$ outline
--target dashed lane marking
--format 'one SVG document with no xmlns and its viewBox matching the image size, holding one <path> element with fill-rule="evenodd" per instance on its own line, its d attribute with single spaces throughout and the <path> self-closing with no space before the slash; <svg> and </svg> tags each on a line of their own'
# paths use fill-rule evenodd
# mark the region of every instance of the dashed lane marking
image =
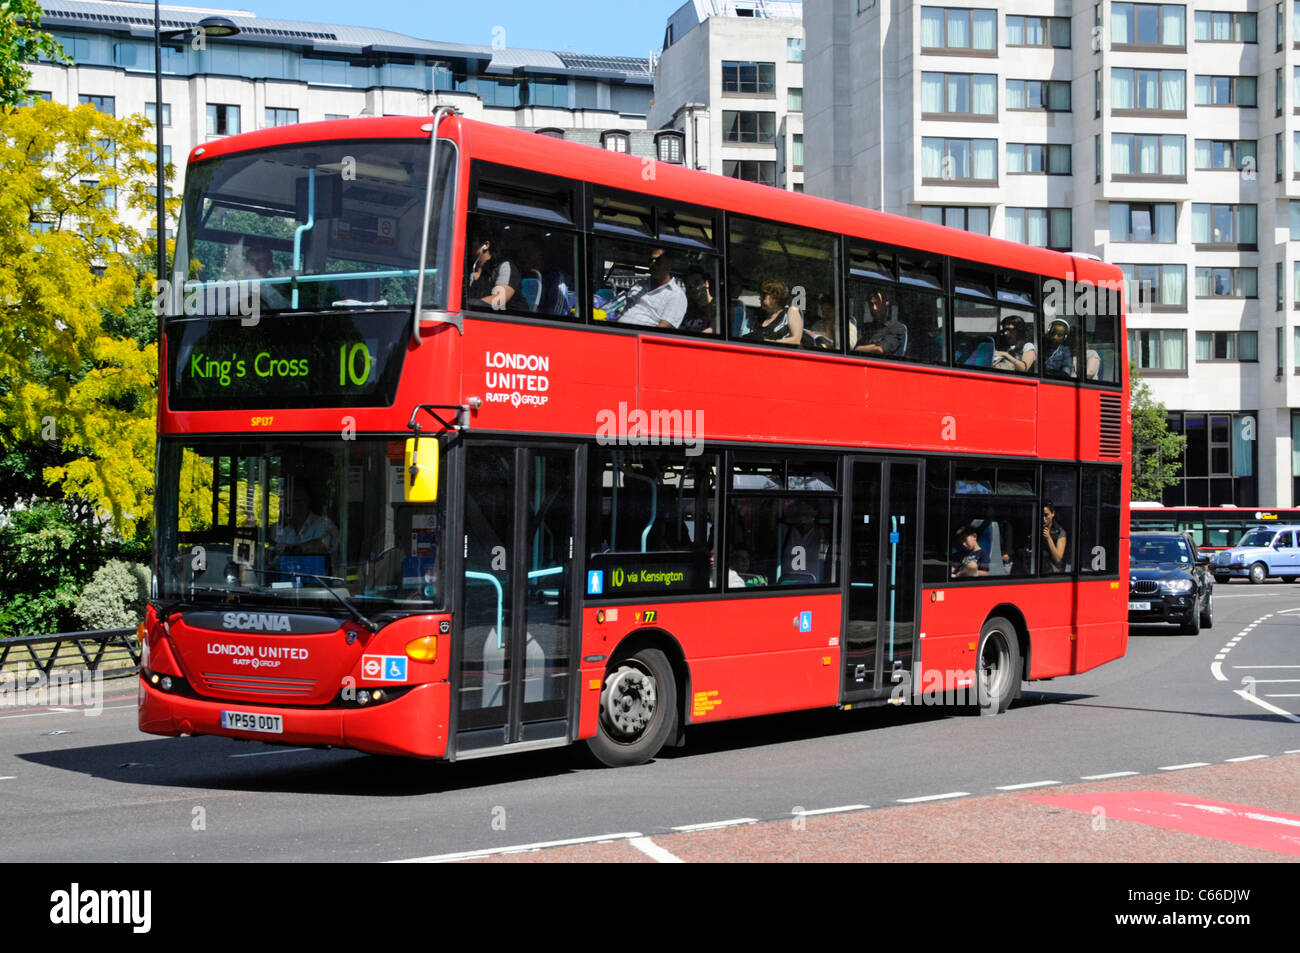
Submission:
<svg viewBox="0 0 1300 953">
<path fill-rule="evenodd" d="M 1225 763 L 1236 763 L 1255 760 L 1265 759 L 1269 756 L 1261 754 L 1247 756 L 1225 759 Z"/>
<path fill-rule="evenodd" d="M 945 799 L 951 799 L 970 796 L 969 792 L 950 792 L 946 793 L 908 798 L 903 798 L 897 799 L 898 803 L 912 804 Z"/>
<path fill-rule="evenodd" d="M 1029 782 L 1010 785 L 997 786 L 996 790 L 1007 791 L 1022 790 L 1032 788 L 1052 786 L 1062 784 L 1063 782 L 1052 780 L 1047 780 L 1043 781 Z"/>
<path fill-rule="evenodd" d="M 548 848 L 630 840 L 644 836 L 638 832 L 615 833 L 503 847 L 457 852 L 393 861 L 391 863 L 441 863 L 480 858 L 506 854 L 536 851 Z"/>
<path fill-rule="evenodd" d="M 791 812 L 792 816 L 801 817 L 814 816 L 857 811 L 868 810 L 870 806 L 863 804 L 857 804 L 828 808 L 805 810 L 796 810 Z"/>
<path fill-rule="evenodd" d="M 1208 766 L 1208 762 L 1194 762 L 1170 766 L 1160 766 L 1156 770 L 1165 771 L 1173 771 Z"/>
<path fill-rule="evenodd" d="M 683 860 L 657 844 L 650 837 L 634 837 L 628 841 L 633 847 L 660 863 L 684 863 Z"/>
<path fill-rule="evenodd" d="M 726 820 L 678 826 L 673 827 L 672 830 L 682 832 L 709 830 L 757 823 L 757 818 L 736 818 Z"/>
<path fill-rule="evenodd" d="M 228 755 L 229 758 L 243 758 L 259 756 L 276 755 L 300 752 L 312 750 L 308 748 L 290 748 L 279 750 L 254 752 Z"/>
<path fill-rule="evenodd" d="M 1139 775 L 1137 771 L 1119 771 L 1110 773 L 1087 776 L 1082 776 L 1080 780 L 1092 781 Z"/>
</svg>

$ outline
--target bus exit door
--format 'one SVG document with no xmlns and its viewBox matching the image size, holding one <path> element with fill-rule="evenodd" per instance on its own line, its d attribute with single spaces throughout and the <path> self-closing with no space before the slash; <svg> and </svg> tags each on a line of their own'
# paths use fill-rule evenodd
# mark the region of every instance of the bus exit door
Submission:
<svg viewBox="0 0 1300 953">
<path fill-rule="evenodd" d="M 566 743 L 569 736 L 570 665 L 575 641 L 573 571 L 576 449 L 571 447 L 524 447 L 470 444 L 464 450 L 461 622 L 456 653 L 453 657 L 456 704 L 455 740 L 456 756 L 462 758 L 510 745 L 535 746 Z"/>
<path fill-rule="evenodd" d="M 919 587 L 919 505 L 923 463 L 914 460 L 853 458 L 847 463 L 851 470 L 851 502 L 848 508 L 846 592 L 845 629 L 843 639 L 842 701 L 849 702 L 888 694 L 900 686 L 910 694 Z"/>
</svg>

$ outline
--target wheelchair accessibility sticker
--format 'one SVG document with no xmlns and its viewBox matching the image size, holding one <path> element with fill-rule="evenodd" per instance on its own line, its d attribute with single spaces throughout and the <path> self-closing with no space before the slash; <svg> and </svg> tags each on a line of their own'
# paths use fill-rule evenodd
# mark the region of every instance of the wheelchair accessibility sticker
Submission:
<svg viewBox="0 0 1300 953">
<path fill-rule="evenodd" d="M 405 681 L 407 677 L 407 657 L 401 656 L 362 655 L 362 675 L 365 679 L 388 681 Z"/>
</svg>

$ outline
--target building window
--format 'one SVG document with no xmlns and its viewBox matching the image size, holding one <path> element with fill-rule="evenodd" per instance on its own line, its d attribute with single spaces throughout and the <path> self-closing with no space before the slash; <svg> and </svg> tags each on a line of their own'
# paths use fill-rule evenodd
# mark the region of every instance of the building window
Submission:
<svg viewBox="0 0 1300 953">
<path fill-rule="evenodd" d="M 804 164 L 804 140 L 802 134 L 797 133 L 792 134 L 791 149 L 791 165 L 793 171 L 802 171 Z"/>
<path fill-rule="evenodd" d="M 23 105 L 30 106 L 39 101 L 43 101 L 47 102 L 52 101 L 52 93 L 48 91 L 28 90 L 27 97 Z"/>
<path fill-rule="evenodd" d="M 147 120 L 152 124 L 156 122 L 157 105 L 153 102 L 146 102 L 145 107 L 145 115 Z M 164 103 L 162 107 L 162 125 L 165 127 L 172 125 L 170 104 Z"/>
<path fill-rule="evenodd" d="M 1228 106 L 1251 107 L 1257 106 L 1257 78 L 1249 76 L 1223 76 L 1195 75 L 1195 104 L 1201 106 Z"/>
<path fill-rule="evenodd" d="M 1111 94 L 1111 109 L 1116 111 L 1169 112 L 1180 114 L 1185 113 L 1185 70 L 1168 70 L 1113 68 L 1111 72 L 1112 87 Z"/>
<path fill-rule="evenodd" d="M 1300 132 L 1293 132 L 1293 154 L 1292 158 L 1293 172 L 1294 177 L 1300 178 Z M 1284 163 L 1280 154 L 1278 163 L 1279 169 L 1283 167 Z M 1279 145 L 1281 134 L 1279 134 Z"/>
<path fill-rule="evenodd" d="M 1185 137 L 1181 135 L 1167 135 L 1114 133 L 1112 137 L 1112 176 L 1147 176 L 1180 177 L 1185 176 Z"/>
<path fill-rule="evenodd" d="M 792 87 L 788 89 L 787 104 L 788 111 L 793 112 L 801 112 L 803 109 L 803 87 Z"/>
<path fill-rule="evenodd" d="M 91 105 L 97 110 L 110 116 L 115 116 L 115 97 L 110 96 L 87 95 L 83 94 L 79 96 L 79 105 Z"/>
<path fill-rule="evenodd" d="M 629 134 L 622 131 L 609 131 L 602 134 L 602 144 L 605 150 L 622 153 L 628 153 L 630 149 Z"/>
<path fill-rule="evenodd" d="M 764 143 L 769 144 L 775 142 L 775 113 L 770 112 L 737 111 L 723 110 L 723 141 L 730 143 Z"/>
<path fill-rule="evenodd" d="M 1196 267 L 1196 297 L 1201 298 L 1225 297 L 1246 298 L 1258 298 L 1258 284 L 1257 269 L 1252 267 Z"/>
<path fill-rule="evenodd" d="M 954 9 L 938 7 L 922 7 L 921 46 L 923 52 L 948 51 L 995 53 L 997 48 L 996 35 L 996 11 L 991 9 Z"/>
<path fill-rule="evenodd" d="M 1176 203 L 1134 203 L 1112 202 L 1109 207 L 1110 242 L 1176 243 Z"/>
<path fill-rule="evenodd" d="M 1185 48 L 1185 7 L 1181 5 L 1167 5 L 1122 3 L 1111 3 L 1112 48 L 1127 46 Z"/>
<path fill-rule="evenodd" d="M 723 174 L 727 176 L 766 185 L 775 185 L 775 161 L 745 160 L 723 160 Z"/>
<path fill-rule="evenodd" d="M 1103 166 L 1103 156 L 1102 137 L 1099 133 L 1094 136 L 1094 152 L 1095 182 L 1099 184 L 1102 180 Z"/>
<path fill-rule="evenodd" d="M 969 118 L 979 117 L 995 120 L 997 115 L 996 88 L 997 77 L 993 74 L 971 74 L 922 72 L 922 117 Z"/>
<path fill-rule="evenodd" d="M 922 137 L 922 177 L 931 184 L 941 184 L 948 182 L 997 183 L 997 139 L 960 139 L 933 137 Z"/>
<path fill-rule="evenodd" d="M 1245 250 L 1254 250 L 1257 242 L 1257 206 L 1199 203 L 1192 203 L 1192 241 L 1198 245 L 1232 245 Z"/>
<path fill-rule="evenodd" d="M 1050 17 L 1006 15 L 1006 46 L 1011 47 L 1049 47 L 1067 49 L 1071 46 L 1071 36 L 1070 19 L 1065 17 Z"/>
<path fill-rule="evenodd" d="M 1130 330 L 1128 334 L 1130 359 L 1135 361 L 1140 370 L 1184 375 L 1187 369 L 1186 350 L 1186 333 L 1183 329 Z"/>
<path fill-rule="evenodd" d="M 323 115 L 325 121 L 343 120 L 349 118 L 348 114 L 327 113 Z"/>
<path fill-rule="evenodd" d="M 1007 143 L 1006 173 L 1011 174 L 1034 174 L 1067 175 L 1071 173 L 1071 146 L 1067 144 L 1051 144 Z"/>
<path fill-rule="evenodd" d="M 986 236 L 990 234 L 990 209 L 985 207 L 935 206 L 922 206 L 920 218 L 924 221 L 964 230 Z"/>
<path fill-rule="evenodd" d="M 724 93 L 755 94 L 775 94 L 775 64 L 770 62 L 752 62 L 724 61 L 722 65 L 722 88 Z"/>
<path fill-rule="evenodd" d="M 660 133 L 656 141 L 656 150 L 659 161 L 676 164 L 682 164 L 684 151 L 684 137 L 680 132 Z"/>
<path fill-rule="evenodd" d="M 563 140 L 565 136 L 564 130 L 559 128 L 543 128 L 536 130 L 537 134 L 557 139 Z"/>
<path fill-rule="evenodd" d="M 787 62 L 803 62 L 804 50 L 804 39 L 801 37 L 791 37 L 787 39 Z"/>
<path fill-rule="evenodd" d="M 1119 264 L 1128 286 L 1127 300 L 1131 311 L 1159 310 L 1186 311 L 1186 265 Z"/>
<path fill-rule="evenodd" d="M 1005 236 L 1007 240 L 1029 245 L 1060 250 L 1069 250 L 1072 246 L 1072 214 L 1069 208 L 1020 208 L 1008 207 L 1005 212 Z"/>
<path fill-rule="evenodd" d="M 1164 490 L 1163 503 L 1168 506 L 1186 506 L 1257 505 L 1255 412 L 1235 412 L 1190 413 L 1174 412 L 1169 414 L 1170 430 L 1186 437 L 1180 482 Z"/>
<path fill-rule="evenodd" d="M 1071 84 L 1067 81 L 1025 80 L 1007 79 L 1007 101 L 1006 105 L 1008 110 L 1026 110 L 1071 111 Z"/>
<path fill-rule="evenodd" d="M 1194 15 L 1194 37 L 1197 42 L 1220 42 L 1257 43 L 1257 13 L 1197 11 Z"/>
<path fill-rule="evenodd" d="M 1257 331 L 1196 331 L 1196 361 L 1201 362 L 1258 362 Z"/>
<path fill-rule="evenodd" d="M 265 108 L 265 126 L 272 127 L 294 124 L 298 123 L 298 110 L 286 108 Z"/>
<path fill-rule="evenodd" d="M 1213 140 L 1199 139 L 1194 141 L 1195 159 L 1195 169 L 1200 170 L 1255 170 L 1257 166 L 1256 145 L 1255 140 Z"/>
<path fill-rule="evenodd" d="M 236 105 L 219 104 L 209 103 L 206 108 L 207 135 L 212 136 L 234 135 L 240 133 L 240 107 Z"/>
</svg>

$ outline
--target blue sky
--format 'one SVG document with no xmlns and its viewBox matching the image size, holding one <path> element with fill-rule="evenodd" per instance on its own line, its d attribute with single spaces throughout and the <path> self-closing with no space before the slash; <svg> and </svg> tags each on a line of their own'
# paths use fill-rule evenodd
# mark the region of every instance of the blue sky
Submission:
<svg viewBox="0 0 1300 953">
<path fill-rule="evenodd" d="M 378 0 L 367 5 L 353 0 L 247 0 L 243 2 L 199 2 L 188 0 L 189 5 L 252 10 L 258 16 L 366 26 L 387 29 L 426 39 L 492 46 L 495 28 L 502 28 L 503 43 L 513 47 L 612 55 L 645 56 L 661 47 L 667 19 L 685 0 L 493 0 L 463 0 L 457 1 Z"/>
</svg>

